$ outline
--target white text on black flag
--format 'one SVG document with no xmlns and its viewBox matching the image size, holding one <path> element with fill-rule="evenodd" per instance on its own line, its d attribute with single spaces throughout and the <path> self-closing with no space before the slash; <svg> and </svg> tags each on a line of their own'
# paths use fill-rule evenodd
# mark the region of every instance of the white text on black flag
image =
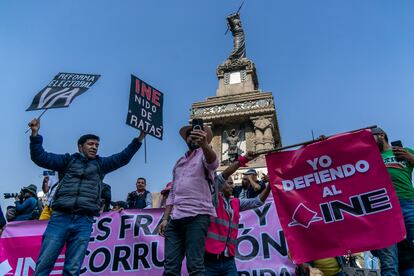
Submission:
<svg viewBox="0 0 414 276">
<path fill-rule="evenodd" d="M 26 111 L 36 110 L 43 109 L 58 108 L 67 107 L 70 105 L 74 98 L 84 93 L 99 79 L 100 75 L 85 74 L 71 73 L 60 73 L 54 77 L 54 78 L 47 86 L 36 95 L 32 102 L 32 103 Z"/>
</svg>

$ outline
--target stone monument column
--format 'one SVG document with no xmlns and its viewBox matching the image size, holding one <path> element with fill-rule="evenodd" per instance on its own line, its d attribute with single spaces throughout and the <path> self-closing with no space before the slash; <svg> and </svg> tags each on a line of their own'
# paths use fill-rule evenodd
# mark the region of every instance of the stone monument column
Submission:
<svg viewBox="0 0 414 276">
<path fill-rule="evenodd" d="M 218 87 L 216 91 L 216 96 L 209 97 L 204 101 L 193 103 L 191 111 L 190 121 L 194 118 L 202 118 L 206 124 L 211 126 L 213 133 L 212 147 L 220 159 L 220 165 L 219 170 L 223 170 L 239 155 L 245 154 L 249 151 L 269 150 L 281 146 L 281 142 L 275 107 L 275 101 L 271 92 L 264 92 L 259 89 L 259 83 L 255 64 L 246 56 L 244 31 L 241 26 L 240 15 L 231 14 L 227 19 L 233 35 L 233 48 L 229 56 L 217 69 Z M 249 168 L 254 168 L 259 172 L 259 178 L 262 173 L 267 173 L 264 155 L 248 163 Z M 234 176 L 235 183 L 240 183 L 242 172 L 248 168 L 242 168 Z"/>
</svg>

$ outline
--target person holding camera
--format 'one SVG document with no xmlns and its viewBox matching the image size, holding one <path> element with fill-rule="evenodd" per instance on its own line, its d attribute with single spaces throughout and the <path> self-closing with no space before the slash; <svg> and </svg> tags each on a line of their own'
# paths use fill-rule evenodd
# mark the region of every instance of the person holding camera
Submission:
<svg viewBox="0 0 414 276">
<path fill-rule="evenodd" d="M 34 184 L 22 188 L 21 193 L 17 196 L 15 197 L 16 215 L 14 221 L 21 221 L 28 220 L 37 219 L 35 214 L 34 213 L 38 209 L 37 188 Z M 39 214 L 40 216 L 40 212 L 39 210 Z"/>
<path fill-rule="evenodd" d="M 391 145 L 389 144 L 388 137 L 385 131 L 378 127 L 371 130 L 378 145 L 383 160 L 391 177 L 392 182 L 399 200 L 404 219 L 407 235 L 407 240 L 412 247 L 414 243 L 414 189 L 412 181 L 412 175 L 414 167 L 414 149 L 402 147 L 401 141 L 391 142 Z M 381 275 L 399 275 L 400 266 L 399 265 L 399 254 L 397 244 L 375 251 L 380 260 L 381 266 Z M 414 254 L 413 250 L 411 247 L 411 252 L 406 252 L 403 254 Z"/>
<path fill-rule="evenodd" d="M 128 194 L 127 199 L 126 201 L 128 205 L 128 209 L 139 209 L 152 208 L 152 197 L 151 192 L 149 192 L 146 188 L 146 179 L 142 177 L 139 177 L 136 182 L 136 190 L 129 193 Z"/>
<path fill-rule="evenodd" d="M 185 126 L 180 129 L 179 133 L 188 146 L 188 150 L 185 155 L 178 160 L 173 170 L 173 177 L 172 186 L 166 203 L 166 207 L 162 221 L 159 227 L 159 234 L 165 236 L 165 252 L 164 275 L 181 275 L 182 262 L 185 254 L 187 265 L 187 270 L 190 275 L 204 275 L 205 271 L 204 262 L 204 245 L 210 218 L 210 216 L 216 216 L 216 212 L 212 202 L 212 194 L 214 174 L 219 164 L 217 157 L 210 145 L 213 135 L 211 129 L 207 126 L 203 126 L 201 120 L 194 119 L 192 126 Z"/>
<path fill-rule="evenodd" d="M 79 275 L 80 271 L 87 249 L 94 221 L 94 216 L 98 216 L 101 208 L 101 200 L 102 182 L 105 175 L 127 164 L 139 149 L 146 134 L 142 131 L 122 152 L 106 157 L 97 156 L 100 140 L 98 136 L 91 134 L 87 134 L 80 137 L 77 144 L 79 152 L 72 154 L 56 154 L 46 152 L 42 146 L 43 140 L 42 136 L 38 134 L 40 127 L 40 120 L 34 119 L 28 124 L 31 129 L 30 144 L 30 152 L 32 161 L 39 166 L 51 170 L 57 171 L 59 175 L 59 183 L 56 187 L 51 205 L 53 211 L 43 236 L 41 250 L 37 261 L 34 276 L 45 276 L 50 274 L 62 249 L 66 244 L 65 260 L 63 268 L 63 275 Z"/>
<path fill-rule="evenodd" d="M 235 197 L 241 199 L 256 198 L 266 187 L 266 182 L 268 182 L 268 179 L 266 178 L 260 181 L 258 180 L 257 175 L 257 171 L 254 169 L 248 169 L 247 171 L 243 173 L 242 184 L 241 186 L 236 186 L 233 191 L 234 198 Z"/>
</svg>

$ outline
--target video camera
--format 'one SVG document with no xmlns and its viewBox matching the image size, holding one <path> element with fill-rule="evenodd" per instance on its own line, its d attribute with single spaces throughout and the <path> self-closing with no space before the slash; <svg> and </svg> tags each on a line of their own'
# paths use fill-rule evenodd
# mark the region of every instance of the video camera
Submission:
<svg viewBox="0 0 414 276">
<path fill-rule="evenodd" d="M 4 193 L 4 199 L 8 199 L 12 198 L 19 197 L 19 200 L 22 201 L 24 196 L 23 191 L 20 191 L 20 193 Z"/>
</svg>

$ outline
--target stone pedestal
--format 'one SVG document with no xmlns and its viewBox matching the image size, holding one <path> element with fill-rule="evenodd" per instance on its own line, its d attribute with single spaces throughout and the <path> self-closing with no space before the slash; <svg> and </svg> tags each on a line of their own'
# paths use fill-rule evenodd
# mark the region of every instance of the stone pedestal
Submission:
<svg viewBox="0 0 414 276">
<path fill-rule="evenodd" d="M 241 154 L 246 154 L 247 151 L 269 150 L 281 146 L 281 142 L 278 124 L 276 117 L 274 101 L 272 94 L 258 91 L 239 94 L 214 97 L 210 97 L 205 101 L 192 104 L 191 118 L 202 118 L 206 124 L 211 126 L 214 136 L 212 142 L 213 148 L 220 158 L 220 164 L 224 167 L 228 164 L 225 150 L 227 147 L 225 138 L 233 128 L 239 135 L 240 140 L 238 146 L 242 152 Z M 249 167 L 262 167 L 266 165 L 263 156 L 249 163 Z"/>
<path fill-rule="evenodd" d="M 281 141 L 276 114 L 274 99 L 271 92 L 263 92 L 259 90 L 259 84 L 254 63 L 250 60 L 246 58 L 234 61 L 227 60 L 217 68 L 218 86 L 215 97 L 210 97 L 201 102 L 197 102 L 192 105 L 190 122 L 193 118 L 202 118 L 206 124 L 212 128 L 213 134 L 212 147 L 217 154 L 220 160 L 220 164 L 219 171 L 224 170 L 232 161 L 236 154 L 243 155 L 250 151 L 254 152 L 273 149 L 281 146 Z M 253 161 L 248 162 L 249 167 L 257 170 L 260 176 L 267 171 L 264 156 L 261 156 Z M 249 168 L 241 168 L 233 176 L 235 183 L 241 183 L 242 173 Z"/>
<path fill-rule="evenodd" d="M 258 89 L 258 82 L 255 65 L 252 61 L 246 58 L 241 59 L 233 61 L 227 60 L 217 68 L 217 75 L 219 82 L 218 88 L 216 92 L 216 96 L 222 96 L 231 95 L 255 91 Z"/>
</svg>

